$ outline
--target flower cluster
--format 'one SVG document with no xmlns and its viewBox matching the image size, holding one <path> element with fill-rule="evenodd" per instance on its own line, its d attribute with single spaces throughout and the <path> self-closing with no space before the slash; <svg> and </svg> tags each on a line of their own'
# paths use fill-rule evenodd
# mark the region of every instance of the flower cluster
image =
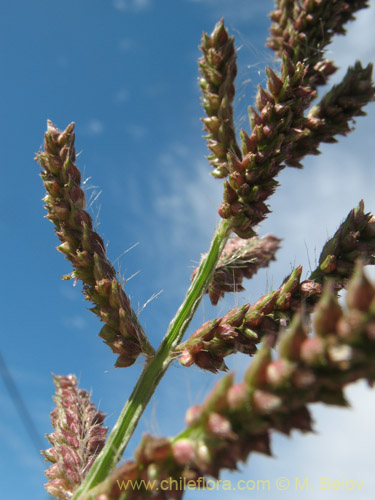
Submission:
<svg viewBox="0 0 375 500">
<path fill-rule="evenodd" d="M 185 366 L 195 364 L 199 367 L 214 372 L 227 369 L 223 358 L 233 353 L 240 352 L 253 356 L 256 352 L 256 346 L 265 335 L 271 335 L 276 339 L 278 332 L 289 324 L 294 313 L 303 306 L 306 314 L 312 311 L 313 306 L 321 296 L 323 284 L 328 280 L 333 281 L 336 294 L 344 287 L 353 272 L 356 259 L 360 258 L 364 264 L 375 264 L 375 218 L 369 213 L 365 213 L 363 201 L 352 210 L 331 239 L 327 241 L 321 253 L 318 266 L 308 279 L 301 282 L 302 266 L 297 267 L 284 281 L 280 288 L 265 295 L 253 304 L 235 308 L 224 316 L 205 323 L 186 341 L 178 346 L 177 351 L 180 355 L 180 363 Z"/>
<path fill-rule="evenodd" d="M 233 111 L 232 104 L 235 93 L 234 81 L 237 71 L 234 38 L 229 36 L 222 19 L 216 26 L 212 34 L 203 33 L 201 49 L 203 55 L 199 62 L 199 68 L 201 75 L 199 82 L 202 92 L 202 101 L 207 117 L 203 118 L 204 127 L 208 134 L 206 138 L 211 154 L 208 158 L 214 168 L 212 175 L 218 178 L 222 178 L 228 176 L 227 156 L 228 150 L 240 156 L 240 150 L 237 144 L 233 119 Z"/>
<path fill-rule="evenodd" d="M 298 2 L 291 0 L 275 0 L 275 10 L 269 14 L 273 22 L 270 29 L 271 36 L 267 42 L 267 46 L 273 50 L 280 58 L 286 52 L 295 64 L 298 61 L 309 61 L 308 75 L 310 86 L 315 86 L 325 84 L 328 78 L 336 69 L 332 62 L 322 58 L 324 48 L 332 41 L 332 37 L 336 34 L 345 34 L 345 24 L 354 19 L 355 12 L 368 6 L 368 0 L 353 0 L 349 2 L 345 0 L 305 0 Z"/>
<path fill-rule="evenodd" d="M 213 372 L 227 369 L 224 358 L 239 351 L 252 357 L 257 351 L 257 345 L 266 334 L 275 341 L 281 328 L 285 328 L 296 310 L 303 304 L 310 307 L 322 293 L 322 286 L 308 279 L 301 283 L 302 266 L 299 266 L 286 278 L 280 288 L 263 296 L 252 305 L 248 304 L 232 310 L 223 317 L 205 323 L 191 335 L 189 339 L 178 346 L 175 352 L 180 353 L 180 363 L 185 366 L 190 366 L 194 364 L 203 369 Z"/>
<path fill-rule="evenodd" d="M 49 481 L 46 485 L 47 491 L 53 496 L 61 500 L 71 498 L 73 492 L 80 484 L 104 445 L 107 431 L 103 426 L 105 415 L 96 409 L 94 405 L 90 400 L 90 395 L 87 391 L 78 389 L 76 379 L 74 375 L 54 376 L 54 383 L 56 387 L 56 395 L 54 399 L 56 407 L 51 414 L 51 419 L 55 432 L 46 435 L 53 447 L 42 452 L 46 459 L 53 464 L 45 473 Z"/>
<path fill-rule="evenodd" d="M 337 142 L 335 135 L 346 135 L 352 130 L 350 126 L 351 122 L 355 123 L 354 117 L 358 116 L 362 116 L 366 114 L 362 109 L 365 105 L 374 99 L 375 90 L 371 80 L 373 65 L 369 64 L 364 69 L 358 60 L 353 67 L 349 67 L 345 76 L 341 82 L 331 88 L 317 105 L 312 107 L 308 113 L 304 123 L 303 134 L 293 147 L 293 153 L 295 161 L 299 161 L 308 154 L 315 155 L 319 154 L 318 146 L 321 142 L 332 143 Z"/>
<path fill-rule="evenodd" d="M 47 218 L 53 222 L 57 235 L 62 243 L 58 248 L 74 266 L 73 276 L 83 282 L 83 292 L 86 298 L 94 303 L 92 310 L 106 324 L 99 334 L 115 353 L 119 355 L 115 366 L 121 367 L 128 366 L 134 363 L 140 353 L 150 356 L 154 350 L 149 343 L 126 294 L 116 276 L 116 271 L 108 260 L 104 243 L 98 233 L 93 230 L 92 218 L 85 209 L 85 195 L 80 186 L 81 176 L 75 162 L 76 155 L 74 144 L 74 123 L 70 124 L 63 132 L 58 131 L 52 123 L 48 121 L 48 127 L 45 137 L 44 150 L 35 157 L 43 169 L 41 174 L 47 193 L 43 200 L 48 213 Z"/>
<path fill-rule="evenodd" d="M 224 200 L 219 209 L 220 216 L 229 220 L 233 231 L 242 238 L 249 238 L 255 234 L 254 227 L 265 218 L 269 210 L 265 202 L 274 192 L 278 184 L 275 178 L 285 165 L 301 166 L 295 162 L 293 154 L 293 145 L 303 133 L 300 128 L 304 113 L 315 95 L 315 91 L 309 87 L 306 78 L 307 65 L 298 62 L 295 66 L 288 57 L 284 57 L 282 64 L 282 75 L 280 79 L 269 67 L 267 72 L 269 93 L 259 86 L 256 98 L 256 105 L 258 113 L 254 108 L 250 108 L 250 120 L 253 131 L 249 137 L 245 131 L 241 131 L 242 141 L 243 159 L 230 152 L 227 153 L 229 174 L 224 190 Z"/>
<path fill-rule="evenodd" d="M 211 132 L 208 138 L 209 147 L 213 146 L 217 156 L 212 161 L 220 164 L 218 177 L 228 177 L 224 190 L 224 199 L 219 209 L 220 216 L 229 220 L 233 231 L 243 239 L 255 235 L 254 227 L 265 218 L 269 211 L 266 201 L 273 193 L 278 185 L 275 178 L 286 165 L 301 168 L 301 159 L 308 154 L 319 154 L 318 147 L 321 142 L 334 142 L 336 134 L 346 134 L 349 129 L 349 123 L 356 115 L 363 114 L 362 107 L 374 98 L 374 88 L 371 82 L 371 65 L 363 69 L 359 62 L 350 69 L 342 82 L 332 88 L 318 106 L 305 116 L 306 111 L 317 95 L 316 86 L 325 82 L 335 69 L 331 62 L 324 59 L 322 49 L 335 33 L 344 33 L 344 24 L 351 19 L 355 11 L 366 6 L 364 1 L 352 2 L 349 7 L 346 2 L 338 1 L 329 9 L 326 1 L 307 0 L 302 4 L 287 0 L 280 0 L 279 7 L 271 16 L 275 22 L 271 31 L 273 36 L 269 41 L 269 45 L 282 58 L 280 76 L 267 67 L 268 91 L 259 86 L 256 98 L 256 109 L 250 107 L 250 122 L 252 129 L 250 136 L 241 130 L 242 156 L 232 140 L 228 141 L 220 140 Z M 212 63 L 221 46 L 212 42 L 219 37 L 229 43 L 229 37 L 222 34 L 225 29 L 221 20 L 210 37 L 204 34 L 202 48 L 204 54 L 209 42 L 212 55 L 210 59 L 203 57 L 200 62 L 200 70 L 203 75 L 214 75 Z M 223 128 L 222 123 L 227 123 L 232 132 L 232 111 L 229 105 L 233 100 L 232 82 L 236 72 L 230 71 L 230 85 L 220 87 L 220 102 L 228 103 L 227 121 L 214 120 L 215 126 Z M 206 82 L 203 86 L 203 101 L 205 110 L 217 109 L 218 103 L 217 93 L 206 91 Z M 224 93 L 228 87 L 228 94 L 225 99 Z M 225 77 L 216 81 L 228 81 Z M 205 122 L 206 129 L 210 130 Z"/>
<path fill-rule="evenodd" d="M 156 353 L 149 342 L 106 254 L 104 242 L 94 229 L 91 217 L 86 210 L 80 172 L 75 164 L 74 123 L 61 132 L 49 121 L 43 150 L 37 156 L 47 194 L 44 199 L 48 213 L 61 244 L 58 248 L 74 266 L 72 277 L 82 281 L 85 298 L 94 304 L 92 310 L 105 324 L 99 334 L 118 356 L 116 366 L 130 366 L 142 352 L 148 359 L 140 377 L 105 445 L 104 415 L 95 409 L 86 391 L 79 390 L 74 376 L 54 377 L 56 388 L 56 408 L 51 414 L 54 432 L 48 435 L 52 448 L 42 453 L 53 464 L 47 471 L 47 491 L 58 499 L 99 500 L 181 499 L 184 491 L 169 479 L 200 485 L 208 476 L 218 477 L 222 469 L 233 469 L 253 451 L 271 455 L 270 437 L 272 430 L 288 434 L 294 429 L 306 432 L 313 430 L 308 404 L 315 402 L 345 405 L 344 386 L 360 378 L 375 383 L 375 286 L 365 277 L 363 265 L 375 263 L 375 217 L 365 212 L 363 200 L 351 212 L 322 250 L 317 268 L 303 281 L 301 266 L 295 268 L 277 289 L 265 295 L 255 302 L 232 309 L 225 316 L 206 322 L 183 343 L 182 338 L 204 294 L 216 305 L 224 293 L 244 290 L 242 282 L 273 261 L 281 240 L 271 236 L 258 238 L 254 228 L 269 214 L 268 199 L 278 186 L 276 177 L 285 166 L 302 168 L 301 160 L 308 154 L 318 154 L 321 142 L 335 142 L 337 134 L 346 135 L 366 104 L 374 99 L 375 89 L 371 80 L 372 65 L 364 67 L 358 62 L 312 107 L 319 86 L 325 84 L 336 69 L 332 62 L 324 58 L 324 50 L 334 34 L 345 33 L 345 25 L 357 10 L 368 6 L 368 0 L 277 0 L 268 45 L 281 60 L 279 73 L 267 67 L 267 89 L 258 86 L 254 107 L 249 108 L 251 133 L 241 132 L 241 148 L 237 143 L 233 117 L 234 81 L 237 71 L 234 41 L 220 20 L 211 35 L 203 34 L 199 64 L 202 103 L 206 113 L 203 119 L 213 176 L 224 179 L 224 198 L 218 212 L 223 219 L 215 232 L 209 251 L 203 257 L 185 297 Z M 238 351 L 254 357 L 241 383 L 235 383 L 233 374 L 226 374 L 202 404 L 191 407 L 186 414 L 186 428 L 175 438 L 143 437 L 133 459 L 115 468 L 153 392 L 169 366 L 177 357 L 184 366 L 196 365 L 212 372 L 226 370 L 225 357 Z M 345 287 L 347 291 L 345 308 L 338 303 L 338 294 Z"/>
<path fill-rule="evenodd" d="M 375 264 L 375 216 L 370 213 L 364 213 L 364 201 L 362 199 L 358 206 L 350 212 L 335 234 L 325 245 L 321 253 L 319 260 L 319 264 L 315 271 L 311 274 L 310 279 L 323 284 L 324 279 L 328 277 L 335 281 L 336 287 L 342 288 L 350 277 L 353 271 L 356 259 L 361 259 L 365 265 L 371 264 Z"/>
<path fill-rule="evenodd" d="M 343 309 L 338 303 L 335 292 L 328 283 L 315 309 L 314 334 L 311 336 L 301 313 L 296 314 L 290 327 L 281 337 L 278 346 L 278 356 L 274 360 L 271 348 L 266 341 L 247 371 L 242 382 L 234 383 L 233 374 L 226 375 L 208 396 L 203 404 L 191 407 L 186 414 L 187 428 L 173 439 L 157 438 L 145 436 L 135 454 L 135 460 L 121 466 L 97 489 L 101 492 L 92 496 L 97 500 L 116 500 L 125 495 L 128 500 L 146 497 L 161 500 L 182 498 L 183 491 L 175 487 L 172 481 L 162 483 L 171 485 L 171 489 L 159 488 L 161 481 L 171 478 L 179 480 L 183 478 L 194 483 L 207 476 L 218 477 L 222 469 L 236 469 L 238 462 L 245 461 L 251 451 L 271 455 L 270 436 L 272 429 L 288 435 L 294 429 L 309 433 L 312 429 L 312 422 L 307 403 L 322 402 L 337 405 L 346 405 L 343 389 L 347 384 L 363 378 L 371 383 L 375 382 L 375 288 L 364 275 L 362 266 L 358 266 L 348 286 L 347 308 Z M 128 480 L 137 488 L 128 487 L 125 492 L 122 487 Z M 153 489 L 145 490 L 145 484 L 153 484 Z"/>
<path fill-rule="evenodd" d="M 223 297 L 226 292 L 239 292 L 244 290 L 242 283 L 244 278 L 250 279 L 257 273 L 258 269 L 268 267 L 269 263 L 275 259 L 275 255 L 280 245 L 281 240 L 271 235 L 266 235 L 261 238 L 255 237 L 245 240 L 235 235 L 227 241 L 217 265 L 212 279 L 206 291 L 213 305 L 217 305 L 219 299 Z M 198 268 L 196 268 L 191 277 L 192 281 L 196 274 Z"/>
</svg>

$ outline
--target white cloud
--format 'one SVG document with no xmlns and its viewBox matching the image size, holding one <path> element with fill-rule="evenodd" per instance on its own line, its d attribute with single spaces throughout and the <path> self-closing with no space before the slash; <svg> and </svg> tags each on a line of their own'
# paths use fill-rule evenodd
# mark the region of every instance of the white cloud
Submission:
<svg viewBox="0 0 375 500">
<path fill-rule="evenodd" d="M 369 148 L 371 131 L 375 125 L 374 119 L 369 116 L 358 119 L 358 129 L 345 138 L 339 144 L 322 147 L 323 154 L 317 157 L 309 158 L 303 171 L 288 168 L 278 177 L 281 184 L 274 196 L 270 200 L 270 205 L 273 212 L 260 228 L 262 234 L 270 232 L 283 239 L 282 247 L 277 256 L 279 263 L 270 268 L 272 273 L 275 269 L 279 272 L 275 285 L 285 276 L 292 265 L 303 264 L 308 272 L 308 253 L 312 268 L 316 265 L 315 261 L 327 239 L 331 237 L 352 208 L 356 207 L 362 197 L 365 202 L 365 210 L 375 213 L 375 203 L 372 186 L 375 182 L 375 173 L 372 167 L 371 152 Z M 284 276 L 279 273 L 284 267 Z"/>
<path fill-rule="evenodd" d="M 218 221 L 217 210 L 222 198 L 222 183 L 213 179 L 209 174 L 210 170 L 205 160 L 192 158 L 188 149 L 184 145 L 177 143 L 170 145 L 169 150 L 159 156 L 159 161 L 165 168 L 163 178 L 157 183 L 153 183 L 155 210 L 162 219 L 168 220 L 171 228 L 171 241 L 178 247 L 196 246 L 200 239 L 207 234 L 208 228 L 214 228 Z M 194 239 L 187 241 L 187 235 L 194 234 Z"/>
<path fill-rule="evenodd" d="M 337 36 L 329 47 L 327 57 L 334 59 L 337 65 L 341 68 L 335 76 L 335 80 L 341 79 L 346 70 L 349 65 L 353 65 L 356 60 L 360 59 L 365 66 L 367 63 L 375 60 L 375 36 L 370 36 L 373 32 L 373 28 L 375 25 L 375 3 L 370 1 L 370 8 L 363 9 L 356 14 L 356 20 L 348 24 L 347 31 L 347 35 L 343 36 Z"/>
<path fill-rule="evenodd" d="M 139 11 L 143 10 L 147 8 L 151 5 L 151 0 L 113 0 L 112 4 L 114 8 L 120 11 L 125 11 L 132 10 Z"/>
<path fill-rule="evenodd" d="M 136 8 L 141 9 L 148 7 L 151 5 L 151 0 L 133 0 L 133 3 Z"/>
<path fill-rule="evenodd" d="M 81 133 L 88 136 L 96 136 L 102 134 L 104 131 L 104 123 L 100 120 L 96 118 L 90 118 L 83 127 L 83 129 Z"/>
<path fill-rule="evenodd" d="M 368 466 L 373 460 L 373 446 L 374 442 L 373 417 L 375 410 L 375 395 L 373 390 L 368 388 L 364 383 L 360 382 L 350 387 L 346 392 L 348 398 L 354 409 L 342 409 L 320 405 L 313 405 L 313 416 L 316 421 L 315 427 L 318 433 L 314 435 L 293 435 L 293 442 L 280 439 L 279 444 L 280 449 L 277 454 L 282 464 L 285 459 L 289 463 L 290 476 L 309 477 L 315 491 L 304 491 L 304 499 L 313 500 L 319 495 L 328 494 L 330 499 L 353 498 L 353 491 L 335 491 L 331 489 L 328 493 L 319 489 L 320 477 L 328 477 L 332 480 L 353 480 L 364 481 L 363 490 L 355 492 L 355 499 L 368 500 L 372 499 L 375 485 L 373 474 Z M 289 498 L 300 498 L 301 493 L 293 491 Z M 277 467 L 273 466 L 277 474 Z"/>
</svg>

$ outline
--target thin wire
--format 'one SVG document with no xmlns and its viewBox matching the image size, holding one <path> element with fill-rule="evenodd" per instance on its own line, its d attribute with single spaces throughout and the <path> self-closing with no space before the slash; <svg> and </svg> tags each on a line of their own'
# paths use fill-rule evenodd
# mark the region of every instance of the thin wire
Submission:
<svg viewBox="0 0 375 500">
<path fill-rule="evenodd" d="M 38 431 L 30 413 L 20 393 L 2 354 L 0 350 L 0 372 L 9 395 L 20 418 L 36 450 L 38 455 L 44 464 L 44 460 L 39 451 L 46 447 Z"/>
</svg>

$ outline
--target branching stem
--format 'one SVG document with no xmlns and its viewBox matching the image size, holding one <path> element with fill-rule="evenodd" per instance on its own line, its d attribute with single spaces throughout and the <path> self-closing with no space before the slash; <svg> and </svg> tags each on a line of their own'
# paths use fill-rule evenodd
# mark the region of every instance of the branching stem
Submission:
<svg viewBox="0 0 375 500">
<path fill-rule="evenodd" d="M 170 324 L 167 332 L 154 358 L 148 361 L 129 399 L 126 403 L 120 415 L 109 436 L 105 446 L 91 468 L 87 476 L 74 495 L 72 500 L 90 500 L 89 491 L 105 479 L 118 463 L 133 433 L 142 414 L 160 381 L 164 375 L 173 359 L 174 349 L 181 341 L 210 281 L 221 253 L 230 233 L 228 221 L 222 220 L 216 230 L 209 251 L 202 260 L 194 280 L 188 290 L 184 300 Z"/>
</svg>

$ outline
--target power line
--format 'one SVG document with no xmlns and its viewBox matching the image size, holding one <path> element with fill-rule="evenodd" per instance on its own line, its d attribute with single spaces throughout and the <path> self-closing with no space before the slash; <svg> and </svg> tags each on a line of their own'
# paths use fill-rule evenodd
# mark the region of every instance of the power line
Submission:
<svg viewBox="0 0 375 500">
<path fill-rule="evenodd" d="M 31 441 L 37 452 L 39 457 L 43 460 L 39 451 L 46 447 L 38 431 L 31 415 L 20 393 L 2 354 L 0 350 L 0 371 L 5 385 L 9 395 L 20 418 Z"/>
</svg>

